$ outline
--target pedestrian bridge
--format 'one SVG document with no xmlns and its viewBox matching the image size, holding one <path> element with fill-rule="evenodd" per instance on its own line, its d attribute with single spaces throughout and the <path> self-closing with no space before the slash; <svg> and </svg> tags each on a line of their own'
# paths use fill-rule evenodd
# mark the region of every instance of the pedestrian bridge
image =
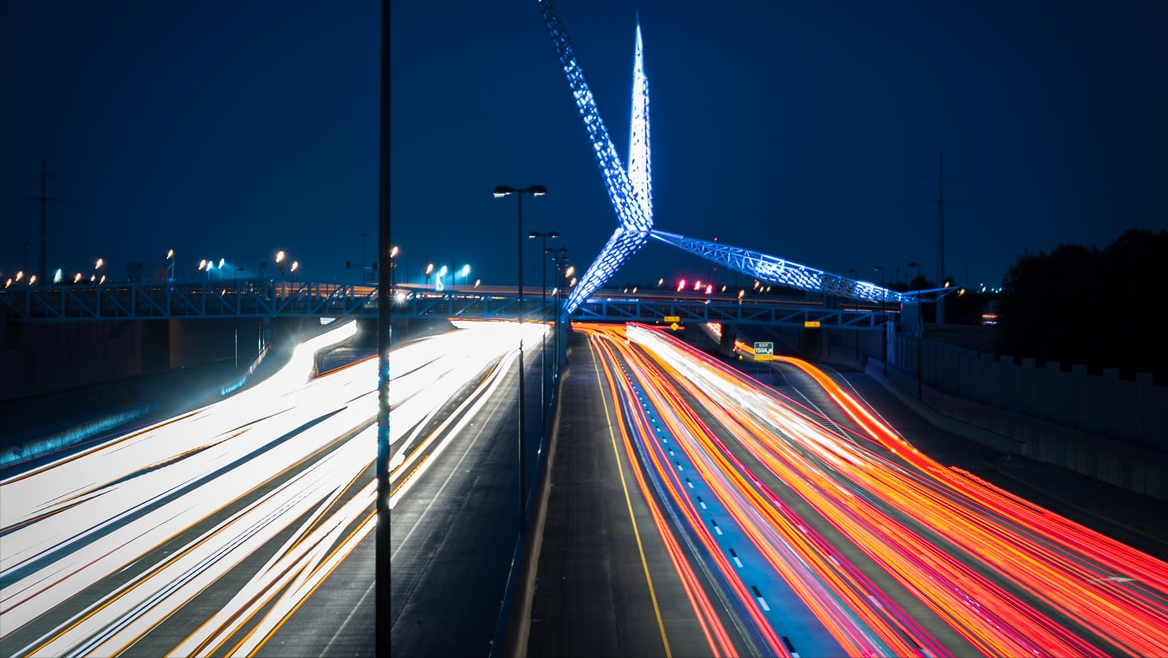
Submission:
<svg viewBox="0 0 1168 658">
<path fill-rule="evenodd" d="M 100 320 L 313 317 L 378 317 L 378 290 L 376 286 L 263 280 L 241 280 L 228 283 L 120 283 L 11 287 L 0 291 L 0 311 L 9 321 L 46 322 L 80 322 Z M 786 296 L 744 295 L 740 297 L 659 290 L 632 293 L 600 289 L 571 314 L 572 320 L 609 322 L 678 323 L 713 322 L 814 327 L 877 328 L 899 313 L 899 304 L 864 304 L 823 295 Z M 476 288 L 436 290 L 428 286 L 394 286 L 391 312 L 395 318 L 515 319 L 521 315 L 528 319 L 554 320 L 557 308 L 563 308 L 563 295 L 543 294 L 542 289 L 525 289 L 521 302 L 515 286 L 481 286 Z"/>
</svg>

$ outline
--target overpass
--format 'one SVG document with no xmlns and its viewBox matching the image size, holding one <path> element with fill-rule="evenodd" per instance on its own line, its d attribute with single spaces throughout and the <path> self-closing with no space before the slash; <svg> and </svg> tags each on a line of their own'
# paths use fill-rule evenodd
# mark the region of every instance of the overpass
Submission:
<svg viewBox="0 0 1168 658">
<path fill-rule="evenodd" d="M 224 284 L 192 283 L 119 283 L 13 287 L 0 291 L 0 311 L 11 320 L 34 322 L 73 322 L 122 320 L 323 318 L 357 317 L 375 319 L 378 312 L 378 290 L 376 286 L 259 280 L 243 280 Z M 601 289 L 577 307 L 569 319 L 597 322 L 689 323 L 703 322 L 859 329 L 876 329 L 899 314 L 899 304 L 846 303 L 822 294 L 819 300 L 786 296 L 729 296 L 658 290 L 628 293 Z M 516 319 L 520 317 L 553 319 L 563 300 L 554 295 L 543 296 L 541 290 L 525 290 L 521 307 L 514 287 L 496 286 L 438 291 L 424 286 L 396 286 L 392 294 L 394 318 Z"/>
</svg>

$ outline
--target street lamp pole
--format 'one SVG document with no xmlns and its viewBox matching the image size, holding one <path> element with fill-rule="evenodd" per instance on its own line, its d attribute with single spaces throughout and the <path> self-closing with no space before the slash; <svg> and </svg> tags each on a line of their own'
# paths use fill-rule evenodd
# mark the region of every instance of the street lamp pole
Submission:
<svg viewBox="0 0 1168 658">
<path fill-rule="evenodd" d="M 556 277 L 555 292 L 554 296 L 555 304 L 554 337 L 553 345 L 554 349 L 553 372 L 553 387 L 558 387 L 560 354 L 560 321 L 562 312 L 561 295 L 563 280 L 563 265 L 566 260 L 566 248 L 561 247 L 560 249 L 551 249 Z"/>
<path fill-rule="evenodd" d="M 917 348 L 917 386 L 918 400 L 922 399 L 923 388 L 922 379 L 923 337 L 923 307 L 920 294 L 921 283 L 920 264 L 916 262 L 910 262 L 909 267 L 917 267 L 917 276 L 914 281 L 917 291 Z"/>
<path fill-rule="evenodd" d="M 519 486 L 519 535 L 525 534 L 526 526 L 526 445 L 525 434 L 526 430 L 525 411 L 523 346 L 522 333 L 520 333 L 518 360 L 518 409 L 519 413 L 518 428 Z M 523 304 L 523 245 L 524 239 L 522 217 L 522 199 L 524 194 L 530 194 L 534 197 L 545 195 L 547 191 L 543 185 L 534 185 L 524 188 L 516 188 L 509 186 L 498 186 L 493 189 L 494 198 L 500 198 L 516 193 L 518 200 L 517 262 L 517 279 L 518 315 L 521 332 L 523 328 L 524 317 Z"/>
<path fill-rule="evenodd" d="M 558 231 L 542 232 L 533 231 L 528 234 L 529 239 L 542 238 L 541 272 L 542 276 L 541 291 L 541 321 L 545 330 L 541 337 L 541 445 L 547 428 L 546 391 L 547 387 L 546 374 L 547 365 L 546 354 L 546 326 L 547 300 L 546 279 L 547 269 L 546 264 L 549 251 L 546 245 L 548 237 L 554 239 L 559 237 Z"/>
<path fill-rule="evenodd" d="M 888 351 L 887 347 L 888 333 L 886 305 L 887 290 L 885 286 L 885 269 L 881 266 L 876 266 L 875 270 L 881 272 L 881 281 L 882 299 L 881 308 L 883 324 L 882 329 L 882 352 L 883 374 L 886 378 L 888 373 L 887 368 Z"/>
</svg>

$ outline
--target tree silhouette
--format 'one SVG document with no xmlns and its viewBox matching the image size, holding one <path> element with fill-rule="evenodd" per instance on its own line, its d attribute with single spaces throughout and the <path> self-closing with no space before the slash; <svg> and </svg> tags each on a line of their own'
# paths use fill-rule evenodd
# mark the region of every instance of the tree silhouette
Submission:
<svg viewBox="0 0 1168 658">
<path fill-rule="evenodd" d="M 1086 364 L 1090 372 L 1098 373 L 1104 368 L 1119 368 L 1123 377 L 1139 372 L 1152 372 L 1157 383 L 1168 384 L 1168 346 L 1165 342 L 1163 326 L 1156 322 L 1157 307 L 1161 302 L 1162 264 L 1168 263 L 1168 232 L 1155 233 L 1141 229 L 1129 229 L 1104 250 L 1063 243 L 1048 254 L 1023 255 L 1008 271 L 999 300 L 1002 353 L 1060 362 L 1066 368 L 1073 363 Z"/>
</svg>

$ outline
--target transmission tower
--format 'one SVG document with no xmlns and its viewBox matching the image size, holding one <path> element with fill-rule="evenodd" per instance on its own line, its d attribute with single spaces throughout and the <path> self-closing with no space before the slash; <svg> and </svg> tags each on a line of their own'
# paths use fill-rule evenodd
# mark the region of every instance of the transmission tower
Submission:
<svg viewBox="0 0 1168 658">
<path fill-rule="evenodd" d="M 59 200 L 47 196 L 47 178 L 56 176 L 47 173 L 47 161 L 46 154 L 42 150 L 42 168 L 39 176 L 41 180 L 41 192 L 39 196 L 31 198 L 40 202 L 40 227 L 39 231 L 41 247 L 39 275 L 39 279 L 43 284 L 49 282 L 46 277 L 47 265 L 47 202 Z"/>
</svg>

